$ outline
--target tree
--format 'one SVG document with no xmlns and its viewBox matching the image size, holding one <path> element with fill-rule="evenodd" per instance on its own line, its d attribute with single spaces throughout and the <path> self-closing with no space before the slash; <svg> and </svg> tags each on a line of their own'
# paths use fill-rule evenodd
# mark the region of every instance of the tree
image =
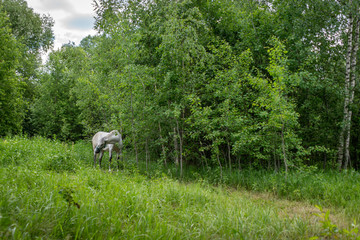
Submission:
<svg viewBox="0 0 360 240">
<path fill-rule="evenodd" d="M 283 45 L 276 39 L 272 39 L 274 47 L 269 50 L 270 60 L 270 65 L 268 66 L 268 70 L 273 81 L 267 86 L 267 94 L 263 97 L 266 97 L 259 103 L 265 107 L 265 108 L 270 110 L 268 123 L 266 127 L 271 131 L 280 132 L 282 156 L 284 163 L 286 174 L 288 170 L 288 148 L 292 147 L 295 148 L 299 146 L 299 140 L 296 134 L 296 129 L 298 126 L 298 120 L 299 114 L 296 112 L 295 107 L 291 100 L 288 96 L 293 88 L 298 85 L 297 76 L 295 75 L 291 75 L 288 70 L 287 59 L 285 55 L 286 53 Z"/>
<path fill-rule="evenodd" d="M 129 128 L 137 159 L 138 142 L 142 142 L 148 150 L 148 136 L 157 136 L 162 143 L 152 148 L 162 147 L 158 150 L 166 159 L 166 151 L 169 150 L 175 162 L 179 162 L 180 176 L 182 172 L 182 165 L 185 158 L 188 163 L 196 163 L 199 156 L 210 157 L 220 168 L 227 165 L 231 170 L 233 154 L 240 152 L 249 154 L 239 143 L 239 135 L 245 136 L 244 142 L 257 141 L 257 156 L 260 156 L 262 146 L 266 145 L 260 136 L 254 133 L 261 127 L 267 128 L 263 119 L 249 112 L 249 105 L 263 92 L 249 88 L 251 66 L 256 65 L 259 70 L 267 75 L 268 54 L 263 47 L 269 44 L 266 39 L 272 32 L 270 25 L 271 12 L 260 8 L 256 1 L 237 5 L 231 1 L 219 2 L 184 1 L 170 2 L 161 0 L 153 2 L 129 1 L 100 1 L 97 5 L 97 27 L 107 35 L 103 43 L 110 42 L 112 47 L 102 50 L 97 61 L 102 68 L 96 67 L 102 74 L 103 84 L 95 86 L 107 89 L 108 98 L 114 103 L 114 115 L 118 111 L 121 116 L 121 122 Z M 276 108 L 274 101 L 268 111 L 274 115 L 284 115 L 280 107 Z M 254 26 L 266 29 L 263 33 L 261 40 L 255 35 L 260 35 Z M 284 142 L 287 136 L 283 136 L 283 147 L 291 145 Z M 285 126 L 282 131 L 283 135 L 289 131 Z M 285 96 L 283 101 L 276 104 L 287 103 Z M 250 129 L 248 135 L 241 134 Z M 109 83 L 116 88 L 108 88 Z M 281 95 L 285 95 L 280 91 L 274 91 Z M 243 13 L 240 9 L 247 9 Z"/>
<path fill-rule="evenodd" d="M 348 41 L 346 59 L 346 73 L 345 77 L 344 98 L 344 105 L 343 118 L 339 141 L 338 158 L 338 167 L 339 171 L 342 167 L 347 170 L 350 159 L 350 149 L 349 151 L 350 143 L 351 131 L 352 109 L 352 105 L 354 101 L 355 88 L 356 82 L 356 75 L 357 57 L 359 46 L 359 41 L 360 21 L 358 13 L 359 9 L 359 5 L 357 1 L 350 0 L 347 6 L 349 8 L 348 13 Z M 345 155 L 345 162 L 343 162 L 343 158 Z"/>
<path fill-rule="evenodd" d="M 1 10 L 1 5 L 0 8 L 0 64 L 0 113 L 2 117 L 0 119 L 0 137 L 9 134 L 16 134 L 21 132 L 22 128 L 22 123 L 24 115 L 24 102 L 22 96 L 24 88 L 23 84 L 19 79 L 16 71 L 20 60 L 21 54 L 20 50 L 22 46 L 15 38 L 12 34 L 12 32 L 9 26 L 9 20 L 5 13 Z"/>
<path fill-rule="evenodd" d="M 295 99 L 296 105 L 296 110 L 299 114 L 299 125 L 298 135 L 302 140 L 303 146 L 311 151 L 308 164 L 321 164 L 325 167 L 336 165 L 335 152 L 339 145 L 339 122 L 342 117 L 343 106 L 341 106 L 343 101 L 343 80 L 345 76 L 345 65 L 346 45 L 343 37 L 346 32 L 343 1 L 308 1 L 280 0 L 278 1 L 269 1 L 272 9 L 275 14 L 276 35 L 285 44 L 290 71 L 300 73 L 299 83 L 292 95 Z"/>
<path fill-rule="evenodd" d="M 22 93 L 25 105 L 23 112 L 26 113 L 22 115 L 23 125 L 23 130 L 28 133 L 32 134 L 32 128 L 30 124 L 29 109 L 30 104 L 34 97 L 35 82 L 38 78 L 38 70 L 41 65 L 41 54 L 46 52 L 53 46 L 54 36 L 52 29 L 54 23 L 51 17 L 45 15 L 41 16 L 33 11 L 33 9 L 28 7 L 26 0 L 2 0 L 0 3 L 0 11 L 5 12 L 9 19 L 9 26 L 12 30 L 12 34 L 21 45 L 18 46 L 21 56 L 18 60 L 18 63 L 16 69 L 17 73 L 17 77 L 22 83 L 24 91 Z"/>
<path fill-rule="evenodd" d="M 82 49 L 71 45 L 64 45 L 60 50 L 50 54 L 48 63 L 47 63 L 45 72 L 43 73 L 37 89 L 38 95 L 32 106 L 32 123 L 37 133 L 47 137 L 58 137 L 63 140 L 75 140 L 81 138 L 83 135 L 83 127 L 80 120 L 80 111 L 77 105 L 77 95 L 73 93 L 76 82 L 82 70 L 82 63 L 85 54 Z"/>
<path fill-rule="evenodd" d="M 83 127 L 82 134 L 89 135 L 96 131 L 106 129 L 119 129 L 126 138 L 127 148 L 133 152 L 137 163 L 144 158 L 146 166 L 151 159 L 159 159 L 166 164 L 171 160 L 178 164 L 181 176 L 183 164 L 218 166 L 221 172 L 226 167 L 232 171 L 235 165 L 279 169 L 282 165 L 285 170 L 296 164 L 314 164 L 325 167 L 336 164 L 335 152 L 338 147 L 338 136 L 342 126 L 344 147 L 350 150 L 345 156 L 353 154 L 349 123 L 358 128 L 360 118 L 350 118 L 358 108 L 354 103 L 358 101 L 355 91 L 357 39 L 357 18 L 353 17 L 352 38 L 348 22 L 344 20 L 351 9 L 340 1 L 305 0 L 245 1 L 196 1 L 186 0 L 174 1 L 156 0 L 152 1 L 132 0 L 99 0 L 95 2 L 97 37 L 86 37 L 80 45 L 55 54 L 48 65 L 39 88 L 40 96 L 46 97 L 45 85 L 53 91 L 52 95 L 64 100 L 57 111 L 58 126 L 78 123 Z M 66 131 L 49 127 L 48 137 L 52 131 L 67 139 Z M 65 104 L 78 113 L 79 118 L 73 121 Z M 348 57 L 348 72 L 344 67 L 347 46 L 352 52 Z M 341 103 L 344 79 L 346 79 L 345 98 L 345 106 Z M 44 105 L 39 104 L 37 110 L 45 109 Z M 59 84 L 56 92 L 51 84 Z M 36 104 L 46 101 L 38 97 Z M 348 165 L 348 159 L 342 165 Z M 344 124 L 338 124 L 343 119 Z"/>
</svg>

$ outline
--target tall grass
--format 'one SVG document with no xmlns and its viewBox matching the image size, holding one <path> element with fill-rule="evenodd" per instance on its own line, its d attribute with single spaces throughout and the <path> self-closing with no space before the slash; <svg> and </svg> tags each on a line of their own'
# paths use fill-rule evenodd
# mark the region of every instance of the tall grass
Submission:
<svg viewBox="0 0 360 240">
<path fill-rule="evenodd" d="M 83 142 L 79 144 L 69 144 L 54 140 L 50 140 L 40 137 L 36 137 L 31 140 L 23 137 L 14 137 L 12 138 L 6 138 L 1 140 L 0 147 L 0 166 L 25 166 L 30 169 L 36 169 L 60 171 L 74 171 L 83 165 L 87 163 L 89 158 L 91 158 L 91 151 L 87 145 Z"/>
<path fill-rule="evenodd" d="M 184 169 L 184 176 L 182 180 L 190 182 L 197 181 L 201 179 L 209 184 L 224 185 L 238 189 L 244 189 L 257 192 L 263 192 L 270 193 L 275 196 L 284 199 L 296 201 L 305 201 L 313 205 L 318 205 L 332 208 L 345 213 L 350 218 L 360 221 L 360 173 L 353 170 L 339 172 L 334 170 L 321 171 L 314 167 L 304 167 L 295 171 L 291 171 L 287 174 L 280 172 L 250 169 L 236 170 L 229 171 L 223 169 L 221 175 L 219 169 L 197 169 L 191 166 Z M 169 168 L 162 168 L 161 172 L 174 177 L 179 177 L 177 168 L 173 166 Z M 148 174 L 159 175 L 159 166 L 153 166 Z M 142 172 L 145 174 L 144 166 Z"/>
<path fill-rule="evenodd" d="M 269 192 L 280 197 L 292 200 L 303 201 L 305 200 L 313 204 L 343 209 L 348 216 L 354 217 L 360 220 L 360 174 L 355 171 L 342 172 L 330 171 L 325 172 L 314 170 L 306 170 L 304 171 L 298 171 L 290 172 L 288 175 L 271 172 L 261 171 L 244 171 L 240 173 L 238 177 L 240 186 L 253 191 Z"/>
<path fill-rule="evenodd" d="M 0 239 L 182 239 L 302 239 L 319 234 L 320 228 L 309 218 L 298 215 L 284 213 L 282 207 L 262 201 L 255 201 L 242 192 L 220 185 L 214 186 L 210 175 L 188 171 L 188 180 L 192 175 L 196 180 L 185 183 L 171 177 L 176 175 L 173 169 L 167 169 L 166 175 L 161 168 L 153 168 L 150 173 L 143 174 L 130 165 L 119 171 L 110 172 L 93 168 L 91 148 L 90 143 L 86 142 L 67 144 L 41 138 L 30 139 L 19 137 L 0 139 Z M 258 175 L 249 180 L 237 181 L 242 186 L 253 190 L 269 191 L 264 179 L 262 183 Z M 282 178 L 276 179 L 274 175 L 271 191 L 274 191 L 275 181 L 281 185 Z M 228 182 L 234 176 L 228 174 Z M 330 198 L 331 190 L 329 192 L 326 198 Z M 298 184 L 300 191 L 305 191 Z M 290 186 L 296 184 L 285 183 Z M 306 183 L 303 179 L 300 184 Z M 242 179 L 241 175 L 236 178 Z"/>
<path fill-rule="evenodd" d="M 216 189 L 198 184 L 191 184 L 185 185 L 170 179 L 164 179 L 148 180 L 141 175 L 131 176 L 121 172 L 110 174 L 89 168 L 82 169 L 75 174 L 66 172 L 61 173 L 39 172 L 18 167 L 1 168 L 0 174 L 1 190 L 1 218 L 0 233 L 2 238 L 27 239 L 35 239 L 39 237 L 49 239 L 104 239 L 113 238 L 132 239 L 136 238 L 161 239 L 208 239 L 221 238 L 252 239 L 262 238 L 271 239 L 287 238 L 300 239 L 307 235 L 309 223 L 301 219 L 280 218 L 275 209 L 267 206 L 261 206 L 237 194 L 232 194 L 222 189 Z M 71 200 L 65 195 L 64 190 L 70 195 Z"/>
</svg>

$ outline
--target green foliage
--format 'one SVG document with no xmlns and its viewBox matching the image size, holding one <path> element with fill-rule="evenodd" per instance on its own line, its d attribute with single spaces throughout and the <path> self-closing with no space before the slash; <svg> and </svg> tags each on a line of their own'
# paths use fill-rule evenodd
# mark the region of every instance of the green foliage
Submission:
<svg viewBox="0 0 360 240">
<path fill-rule="evenodd" d="M 183 165 L 203 166 L 210 167 L 222 177 L 223 170 L 239 168 L 273 169 L 278 171 L 301 167 L 305 164 L 328 168 L 334 166 L 342 109 L 343 87 L 346 46 L 338 43 L 346 42 L 346 6 L 336 1 L 227 1 L 167 1 L 163 0 L 149 1 L 100 0 L 94 3 L 96 18 L 95 27 L 99 32 L 98 36 L 84 38 L 79 46 L 67 45 L 60 50 L 53 52 L 36 85 L 36 99 L 31 103 L 30 133 L 67 140 L 75 140 L 92 136 L 96 131 L 118 129 L 126 138 L 125 144 L 128 152 L 134 153 L 138 165 L 142 159 L 147 167 L 149 162 L 179 163 L 180 172 Z M 354 167 L 358 167 L 356 147 L 360 141 L 354 134 L 352 141 L 352 158 Z M 356 131 L 359 119 L 355 117 L 352 124 Z M 324 12 L 316 10 L 323 8 Z"/>
<path fill-rule="evenodd" d="M 221 182 L 253 191 L 268 192 L 282 198 L 299 201 L 306 201 L 328 207 L 335 207 L 345 209 L 347 215 L 353 217 L 358 218 L 360 205 L 359 201 L 360 197 L 359 193 L 360 185 L 359 186 L 360 174 L 354 171 L 341 173 L 333 171 L 322 172 L 313 167 L 306 167 L 296 171 L 291 171 L 286 175 L 282 173 L 278 173 L 252 169 L 230 174 L 226 172 L 223 174 L 228 176 L 226 180 Z M 201 176 L 204 178 L 211 174 L 202 174 Z M 216 182 L 210 178 L 211 182 Z"/>
<path fill-rule="evenodd" d="M 41 81 L 37 88 L 38 92 L 37 97 L 33 103 L 31 111 L 32 114 L 31 119 L 35 132 L 47 137 L 57 136 L 63 140 L 73 140 L 81 138 L 83 133 L 83 128 L 79 118 L 80 110 L 76 103 L 77 103 L 77 96 L 74 92 L 76 81 L 74 75 L 79 76 L 83 68 L 82 63 L 85 55 L 82 49 L 76 48 L 72 46 L 64 46 L 62 49 L 51 54 L 47 63 L 47 72 L 43 73 Z"/>
<path fill-rule="evenodd" d="M 256 1 L 170 1 L 164 0 L 146 1 L 100 0 L 94 2 L 98 35 L 84 38 L 79 47 L 69 43 L 53 53 L 39 75 L 35 72 L 39 64 L 39 53 L 52 47 L 52 18 L 34 13 L 23 0 L 5 0 L 0 2 L 0 136 L 20 133 L 23 128 L 26 133 L 43 135 L 30 140 L 22 137 L 4 138 L 0 144 L 0 210 L 0 238 L 161 238 L 170 239 L 249 238 L 305 238 L 310 236 L 356 238 L 358 229 L 342 230 L 330 221 L 329 213 L 323 212 L 319 215 L 324 233 L 310 231 L 302 220 L 280 218 L 274 209 L 264 207 L 209 184 L 227 185 L 271 194 L 283 198 L 343 209 L 346 215 L 359 220 L 359 173 L 355 171 L 336 172 L 319 170 L 335 166 L 339 126 L 341 120 L 346 49 L 347 36 L 348 6 L 339 1 L 306 0 Z M 77 140 L 92 136 L 96 131 L 118 129 L 124 135 L 125 153 L 130 156 L 121 173 L 106 174 L 90 168 L 92 153 L 89 142 L 82 141 L 75 144 L 63 144 L 59 140 Z M 359 169 L 359 135 L 354 133 L 351 137 L 351 165 Z M 359 131 L 358 96 L 354 97 L 352 131 Z M 168 177 L 197 182 L 186 186 Z"/>
<path fill-rule="evenodd" d="M 59 172 L 66 171 L 75 171 L 75 166 L 76 166 L 74 161 L 69 154 L 62 154 L 60 155 L 53 155 L 48 157 L 47 161 L 44 165 L 43 168 L 46 170 L 51 170 Z"/>
<path fill-rule="evenodd" d="M 153 178 L 149 178 L 136 172 L 129 172 L 126 167 L 123 171 L 108 173 L 91 167 L 92 160 L 90 143 L 81 142 L 71 145 L 41 138 L 31 139 L 17 137 L 1 139 L 0 146 L 16 143 L 17 149 L 25 154 L 19 157 L 22 163 L 0 164 L 0 237 L 8 239 L 61 238 L 77 238 L 81 239 L 98 238 L 110 238 L 127 239 L 142 236 L 165 239 L 253 238 L 302 239 L 318 233 L 308 220 L 299 217 L 293 218 L 279 215 L 280 208 L 271 204 L 269 205 L 249 198 L 243 193 L 222 186 L 215 187 L 203 181 L 185 184 L 170 178 L 163 174 Z M 44 169 L 42 164 L 48 161 L 52 154 L 65 152 L 71 147 L 71 160 L 78 163 L 74 171 L 51 171 Z M 8 153 L 0 151 L 0 159 L 7 158 Z M 86 162 L 83 162 L 81 156 L 86 156 Z"/>
<path fill-rule="evenodd" d="M 24 44 L 29 52 L 29 54 L 37 54 L 41 51 L 45 52 L 50 49 L 53 43 L 54 38 L 52 30 L 53 22 L 51 17 L 46 15 L 41 16 L 33 11 L 33 9 L 28 7 L 27 2 L 23 0 L 3 0 L 0 4 L 2 11 L 4 11 L 8 14 L 11 25 L 11 27 L 16 38 Z"/>
<path fill-rule="evenodd" d="M 328 238 L 333 239 L 356 239 L 356 240 L 360 239 L 359 228 L 360 227 L 356 224 L 356 220 L 351 226 L 351 229 L 345 229 L 345 228 L 340 230 L 336 224 L 332 223 L 331 219 L 330 218 L 330 212 L 329 210 L 325 211 L 322 207 L 318 206 L 316 206 L 320 211 L 322 213 L 318 214 L 314 214 L 319 217 L 322 225 L 322 230 L 323 230 L 320 236 L 325 238 L 328 239 Z M 320 238 L 316 236 L 309 239 L 313 240 L 318 239 Z"/>
<path fill-rule="evenodd" d="M 34 86 L 37 76 L 37 71 L 41 63 L 40 55 L 51 48 L 54 38 L 52 30 L 53 22 L 50 16 L 41 16 L 33 11 L 33 9 L 28 7 L 26 1 L 22 0 L 4 0 L 0 2 L 0 23 L 1 31 L 0 36 L 1 40 L 0 59 L 0 113 L 2 117 L 0 121 L 0 135 L 3 136 L 9 134 L 19 134 L 24 130 L 32 135 L 29 119 L 29 105 L 34 96 Z"/>
<path fill-rule="evenodd" d="M 34 93 L 34 80 L 37 76 L 37 71 L 41 64 L 41 55 L 51 49 L 54 39 L 54 35 L 52 29 L 54 23 L 51 17 L 47 15 L 42 16 L 39 14 L 34 12 L 32 8 L 28 7 L 26 0 L 4 0 L 0 2 L 1 11 L 4 11 L 9 17 L 10 27 L 15 38 L 22 45 L 19 49 L 22 57 L 19 60 L 19 65 L 17 66 L 17 70 L 22 79 L 21 80 L 26 84 L 25 93 L 24 93 L 26 101 L 32 100 Z"/>
<path fill-rule="evenodd" d="M 303 143 L 302 138 L 309 140 L 302 129 L 303 115 L 307 114 L 307 106 L 301 109 L 299 100 L 303 101 L 303 94 L 300 90 L 308 80 L 312 55 L 311 40 L 301 43 L 296 39 L 292 41 L 293 36 L 303 36 L 307 34 L 298 29 L 288 32 L 286 15 L 297 11 L 288 8 L 274 12 L 270 6 L 256 1 L 237 3 L 231 1 L 211 2 L 182 1 L 178 2 L 159 1 L 142 4 L 138 1 L 125 2 L 121 1 L 99 1 L 96 5 L 96 28 L 105 34 L 97 39 L 96 45 L 85 50 L 92 55 L 91 64 L 98 71 L 89 73 L 85 84 L 82 76 L 78 104 L 87 117 L 83 120 L 89 133 L 99 129 L 121 128 L 124 134 L 130 136 L 128 145 L 138 156 L 139 148 L 145 158 L 161 159 L 165 162 L 182 159 L 197 166 L 199 157 L 212 166 L 234 168 L 236 158 L 245 158 L 244 165 L 253 164 L 259 167 L 270 166 L 276 169 L 293 165 L 301 165 L 309 147 L 323 146 L 333 150 L 335 145 L 328 146 L 317 140 Z M 310 56 L 303 65 L 294 63 L 296 57 L 294 51 L 301 49 L 303 56 Z M 314 39 L 324 26 L 317 26 L 307 37 Z M 96 114 L 87 113 L 94 101 L 98 105 L 91 108 Z M 309 12 L 306 18 L 315 18 L 315 12 Z M 281 7 L 283 2 L 275 2 L 273 8 Z M 318 118 L 322 113 L 318 111 L 312 117 Z M 333 7 L 327 10 L 336 12 L 337 8 Z M 324 102 L 319 102 L 318 107 L 323 107 Z M 305 21 L 299 16 L 299 21 Z M 314 81 L 320 78 L 314 76 Z M 323 132 L 318 136 L 327 134 Z"/>
<path fill-rule="evenodd" d="M 72 195 L 74 192 L 74 190 L 68 187 L 66 187 L 61 189 L 60 188 L 59 194 L 61 194 L 64 199 L 67 203 L 68 203 L 69 209 L 72 205 L 78 207 L 76 208 L 80 208 L 80 205 L 76 202 L 74 200 Z"/>
<path fill-rule="evenodd" d="M 1 44 L 0 49 L 0 113 L 1 116 L 0 120 L 0 136 L 3 136 L 7 134 L 15 134 L 21 132 L 24 115 L 24 102 L 22 97 L 23 95 L 24 86 L 18 77 L 16 71 L 18 67 L 21 56 L 20 50 L 21 44 L 13 37 L 10 27 L 10 23 L 6 13 L 3 12 L 0 4 L 0 40 Z"/>
<path fill-rule="evenodd" d="M 145 235 L 151 238 L 182 239 L 235 238 L 244 239 L 272 238 L 281 239 L 304 239 L 312 236 L 357 239 L 358 235 L 359 198 L 359 174 L 355 172 L 320 172 L 314 168 L 304 168 L 300 171 L 285 174 L 260 171 L 224 172 L 221 181 L 217 172 L 210 169 L 200 173 L 197 168 L 185 169 L 184 178 L 187 182 L 180 182 L 172 177 L 170 172 L 177 169 L 167 168 L 163 174 L 158 166 L 149 167 L 145 175 L 131 168 L 131 159 L 128 155 L 124 169 L 119 172 L 108 172 L 92 168 L 92 154 L 90 142 L 80 142 L 73 144 L 67 144 L 39 137 L 30 139 L 21 137 L 8 137 L 0 141 L 0 237 L 18 239 L 51 238 L 114 238 L 127 239 Z M 329 212 L 320 208 L 319 226 L 302 215 L 294 216 L 293 209 L 285 211 L 283 203 L 275 198 L 270 200 L 260 194 L 253 195 L 247 192 L 228 187 L 224 184 L 250 189 L 255 192 L 269 192 L 279 197 L 297 201 L 296 208 L 304 201 L 336 209 L 357 221 L 349 228 L 341 228 L 334 224 Z M 59 156 L 67 156 L 69 162 L 73 162 L 73 169 L 66 169 L 59 165 L 70 166 Z M 49 161 L 53 169 L 47 168 Z"/>
<path fill-rule="evenodd" d="M 0 159 L 0 166 L 19 166 L 24 165 L 36 170 L 49 170 L 57 172 L 75 172 L 80 165 L 85 163 L 92 164 L 87 160 L 92 158 L 91 151 L 87 152 L 91 147 L 84 142 L 74 145 L 63 143 L 57 140 L 50 141 L 42 137 L 38 137 L 31 139 L 32 140 L 22 137 L 16 137 L 12 138 L 7 138 L 3 139 L 0 145 L 1 152 Z"/>
</svg>

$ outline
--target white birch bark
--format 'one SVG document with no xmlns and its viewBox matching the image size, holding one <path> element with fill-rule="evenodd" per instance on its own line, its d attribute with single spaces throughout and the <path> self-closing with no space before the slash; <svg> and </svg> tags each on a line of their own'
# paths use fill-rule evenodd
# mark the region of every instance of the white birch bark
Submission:
<svg viewBox="0 0 360 240">
<path fill-rule="evenodd" d="M 349 112 L 349 93 L 351 74 L 351 61 L 353 38 L 353 20 L 351 12 L 349 15 L 348 37 L 348 46 L 346 60 L 346 71 L 345 82 L 344 93 L 345 97 L 344 102 L 344 108 L 342 125 L 340 135 L 339 141 L 338 156 L 338 168 L 340 171 L 343 165 L 344 149 L 345 132 L 347 128 L 347 123 Z M 350 0 L 350 5 L 352 4 L 352 0 Z"/>
<path fill-rule="evenodd" d="M 358 53 L 359 43 L 359 20 L 357 16 L 355 19 L 355 33 L 353 50 L 352 54 L 351 69 L 351 79 L 349 89 L 349 94 L 348 113 L 346 123 L 346 130 L 345 151 L 345 160 L 344 167 L 346 170 L 350 161 L 350 150 L 349 152 L 350 145 L 351 129 L 352 111 L 352 107 L 351 107 L 353 103 L 355 93 L 356 77 L 357 51 Z"/>
</svg>

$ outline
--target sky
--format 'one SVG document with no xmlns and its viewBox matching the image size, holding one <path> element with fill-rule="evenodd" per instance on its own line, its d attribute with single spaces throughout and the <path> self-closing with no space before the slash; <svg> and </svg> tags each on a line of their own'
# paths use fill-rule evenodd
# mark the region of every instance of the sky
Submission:
<svg viewBox="0 0 360 240">
<path fill-rule="evenodd" d="M 74 42 L 77 46 L 83 38 L 89 35 L 95 35 L 96 31 L 93 28 L 94 21 L 93 0 L 26 0 L 30 8 L 33 8 L 35 13 L 50 15 L 53 19 L 55 21 L 53 29 L 55 37 L 54 46 L 54 50 L 58 49 L 64 44 L 71 42 Z"/>
</svg>

